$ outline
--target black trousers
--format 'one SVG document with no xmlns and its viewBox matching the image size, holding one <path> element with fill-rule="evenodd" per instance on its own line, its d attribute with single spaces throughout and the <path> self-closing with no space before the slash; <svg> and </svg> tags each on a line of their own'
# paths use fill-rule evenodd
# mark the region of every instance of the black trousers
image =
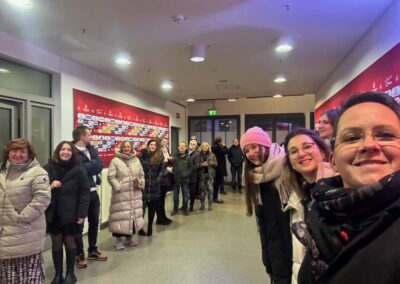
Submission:
<svg viewBox="0 0 400 284">
<path fill-rule="evenodd" d="M 157 221 L 165 221 L 167 218 L 165 210 L 165 206 L 166 194 L 170 189 L 170 186 L 161 186 L 160 189 L 160 207 L 158 212 L 156 212 L 157 214 Z"/>
<path fill-rule="evenodd" d="M 100 201 L 97 191 L 90 192 L 90 196 L 88 212 L 88 217 L 87 215 L 89 225 L 88 232 L 88 241 L 89 245 L 88 252 L 90 253 L 97 250 L 97 240 L 99 225 Z M 84 247 L 82 235 L 84 226 L 84 224 L 78 224 L 78 232 L 75 236 L 77 247 L 77 255 L 81 255 L 84 251 Z"/>
<path fill-rule="evenodd" d="M 144 200 L 143 207 L 143 216 L 145 216 L 146 209 L 148 208 L 148 228 L 151 228 L 154 220 L 155 214 L 156 214 L 156 212 L 159 217 L 161 213 L 160 210 L 160 200 L 148 201 L 150 200 Z"/>
<path fill-rule="evenodd" d="M 231 166 L 232 185 L 232 188 L 235 190 L 237 187 L 239 190 L 242 189 L 242 171 L 243 167 L 241 166 Z"/>
<path fill-rule="evenodd" d="M 189 189 L 190 203 L 190 207 L 193 207 L 196 198 L 199 194 L 199 189 L 198 182 L 194 182 L 196 183 L 189 183 Z"/>
<path fill-rule="evenodd" d="M 213 184 L 213 198 L 214 200 L 218 199 L 218 193 L 221 191 L 219 190 L 223 191 L 224 183 L 224 177 L 221 175 L 217 174 L 215 177 Z"/>
</svg>

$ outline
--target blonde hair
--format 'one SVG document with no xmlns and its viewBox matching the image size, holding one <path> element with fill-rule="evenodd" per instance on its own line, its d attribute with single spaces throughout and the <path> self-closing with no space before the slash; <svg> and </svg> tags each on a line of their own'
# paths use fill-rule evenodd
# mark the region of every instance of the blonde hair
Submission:
<svg viewBox="0 0 400 284">
<path fill-rule="evenodd" d="M 208 152 L 212 152 L 211 149 L 211 145 L 210 147 L 209 143 L 205 142 L 202 142 L 200 146 L 200 147 L 199 151 L 202 152 L 203 145 L 204 146 L 208 146 Z"/>
</svg>

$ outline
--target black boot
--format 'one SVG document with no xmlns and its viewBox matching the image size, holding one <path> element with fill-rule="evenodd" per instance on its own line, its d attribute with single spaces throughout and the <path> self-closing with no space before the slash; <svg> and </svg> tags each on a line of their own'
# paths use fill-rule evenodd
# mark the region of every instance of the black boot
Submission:
<svg viewBox="0 0 400 284">
<path fill-rule="evenodd" d="M 52 254 L 53 262 L 55 270 L 55 274 L 54 278 L 51 283 L 52 284 L 62 284 L 64 280 L 63 277 L 62 272 L 63 274 L 63 249 L 62 249 L 58 251 L 52 251 Z"/>
<path fill-rule="evenodd" d="M 66 260 L 67 266 L 66 277 L 63 283 L 64 284 L 73 284 L 77 282 L 77 279 L 74 273 L 75 262 L 76 254 L 76 249 L 66 249 Z"/>
<path fill-rule="evenodd" d="M 152 236 L 152 225 L 148 225 L 147 234 L 147 236 Z"/>
</svg>

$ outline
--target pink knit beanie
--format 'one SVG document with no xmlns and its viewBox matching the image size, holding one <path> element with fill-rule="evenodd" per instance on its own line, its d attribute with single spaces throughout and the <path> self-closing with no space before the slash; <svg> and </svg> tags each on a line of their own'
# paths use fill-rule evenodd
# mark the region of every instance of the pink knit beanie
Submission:
<svg viewBox="0 0 400 284">
<path fill-rule="evenodd" d="M 240 145 L 242 149 L 246 146 L 250 144 L 257 144 L 262 145 L 266 147 L 270 147 L 272 143 L 270 138 L 268 134 L 262 128 L 255 126 L 256 127 L 249 128 L 241 138 L 240 141 Z"/>
</svg>

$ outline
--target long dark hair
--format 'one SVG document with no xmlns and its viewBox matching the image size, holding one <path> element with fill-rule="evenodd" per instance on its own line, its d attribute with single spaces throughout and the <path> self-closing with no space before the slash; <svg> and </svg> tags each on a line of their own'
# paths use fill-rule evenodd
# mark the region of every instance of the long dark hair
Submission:
<svg viewBox="0 0 400 284">
<path fill-rule="evenodd" d="M 147 142 L 146 149 L 148 154 L 150 158 L 150 163 L 151 165 L 155 165 L 159 164 L 164 161 L 163 160 L 164 158 L 160 148 L 160 144 L 158 139 L 151 139 Z M 151 152 L 149 148 L 150 143 L 151 143 L 154 142 L 156 143 L 156 150 L 155 152 Z"/>
<path fill-rule="evenodd" d="M 284 175 L 285 179 L 288 183 L 297 193 L 301 197 L 308 197 L 309 193 L 309 188 L 308 184 L 305 180 L 301 174 L 294 170 L 290 160 L 289 155 L 286 155 L 286 167 Z M 305 128 L 299 128 L 289 133 L 288 133 L 283 144 L 286 153 L 288 153 L 288 145 L 291 139 L 299 135 L 305 135 L 312 139 L 324 156 L 324 161 L 329 161 L 329 157 L 331 153 L 331 151 L 329 147 L 318 135 L 311 131 Z"/>
<path fill-rule="evenodd" d="M 50 160 L 55 163 L 60 163 L 61 161 L 59 156 L 61 149 L 62 148 L 64 144 L 68 144 L 71 147 L 72 155 L 70 159 L 70 164 L 75 165 L 79 164 L 80 162 L 80 157 L 78 151 L 74 145 L 74 144 L 68 141 L 61 141 L 56 147 L 54 151 Z"/>
</svg>

